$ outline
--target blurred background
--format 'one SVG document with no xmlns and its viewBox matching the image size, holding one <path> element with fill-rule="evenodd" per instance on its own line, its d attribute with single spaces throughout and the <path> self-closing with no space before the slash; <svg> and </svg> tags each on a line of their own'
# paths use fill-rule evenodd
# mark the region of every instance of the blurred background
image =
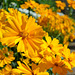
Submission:
<svg viewBox="0 0 75 75">
<path fill-rule="evenodd" d="M 28 1 L 26 0 L 0 0 L 0 9 L 3 9 L 1 8 L 8 10 L 9 7 L 15 8 L 19 8 L 22 3 L 23 5 L 25 1 Z M 61 11 L 65 14 L 66 14 L 71 17 L 75 19 L 75 10 L 71 8 L 68 8 L 68 5 L 67 0 L 61 0 L 61 1 L 66 3 L 66 6 L 64 10 Z M 55 0 L 34 0 L 37 2 L 41 4 L 41 3 L 44 4 L 49 4 L 51 6 L 49 7 L 53 9 L 53 11 L 54 11 L 58 10 L 57 9 L 56 5 Z"/>
</svg>

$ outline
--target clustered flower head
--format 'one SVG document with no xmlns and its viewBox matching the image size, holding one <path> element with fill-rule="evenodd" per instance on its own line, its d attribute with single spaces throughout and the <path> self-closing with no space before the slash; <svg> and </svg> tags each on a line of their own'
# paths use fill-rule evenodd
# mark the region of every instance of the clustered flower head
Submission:
<svg viewBox="0 0 75 75">
<path fill-rule="evenodd" d="M 75 0 L 67 0 L 67 1 L 69 5 L 68 6 L 73 8 L 74 10 L 75 8 Z"/>
<path fill-rule="evenodd" d="M 58 8 L 59 6 L 61 10 L 65 10 L 63 9 L 67 6 L 66 5 L 65 3 L 60 1 L 56 1 L 56 5 Z"/>
<path fill-rule="evenodd" d="M 63 2 L 59 0 L 55 1 L 56 3 L 56 5 L 59 9 L 64 10 L 64 9 L 66 6 L 67 5 Z M 75 8 L 75 1 L 73 0 L 67 0 L 68 6 L 69 7 L 73 8 L 74 10 Z"/>
<path fill-rule="evenodd" d="M 32 11 L 35 11 L 37 13 L 42 13 L 45 9 L 50 7 L 50 5 L 46 4 L 41 4 L 37 3 L 33 0 L 28 0 L 28 1 L 24 3 L 26 4 L 22 4 L 21 7 L 23 9 L 27 8 L 25 9 L 30 8 L 34 10 Z M 42 9 L 41 10 L 41 8 L 42 8 Z"/>
<path fill-rule="evenodd" d="M 51 9 L 48 9 L 44 11 L 45 15 L 43 13 L 41 14 L 42 16 L 38 18 L 38 23 L 45 28 L 45 26 L 48 30 L 48 32 L 52 32 L 56 31 L 56 30 L 64 36 L 64 39 L 63 44 L 66 44 L 68 42 L 69 38 L 70 38 L 72 42 L 75 38 L 75 34 L 74 36 L 75 30 L 74 25 L 75 27 L 75 22 L 73 22 L 73 19 L 71 19 L 66 15 L 61 16 L 58 14 L 54 12 L 53 13 Z"/>
<path fill-rule="evenodd" d="M 26 3 L 20 6 L 23 8 L 29 8 L 29 7 L 42 16 L 37 19 L 38 22 L 36 22 L 36 19 L 34 17 L 30 16 L 29 17 L 23 13 L 22 13 L 16 9 L 11 8 L 7 9 L 10 11 L 8 12 L 4 10 L 1 10 L 0 12 L 1 12 L 0 14 L 4 14 L 0 16 L 1 30 L 1 36 L 2 36 L 0 40 L 2 44 L 5 47 L 2 49 L 0 49 L 0 75 L 49 75 L 48 70 L 52 68 L 52 72 L 56 75 L 58 73 L 60 75 L 66 75 L 67 73 L 67 71 L 72 72 L 72 68 L 75 67 L 75 52 L 70 53 L 70 50 L 65 43 L 67 42 L 70 37 L 72 42 L 74 38 L 74 26 L 73 28 L 74 23 L 68 16 L 64 15 L 65 16 L 60 16 L 56 13 L 54 12 L 50 9 L 48 9 L 49 5 L 41 4 L 39 4 L 35 2 L 32 0 L 28 0 L 28 2 L 24 2 Z M 66 45 L 60 44 L 60 41 L 58 39 L 54 38 L 52 39 L 49 35 L 47 30 L 47 32 L 42 29 L 45 27 L 47 27 L 49 31 L 49 32 L 57 30 L 58 30 L 60 34 L 61 32 L 63 36 L 64 34 L 64 44 Z M 14 60 L 17 65 L 16 67 L 12 67 Z M 16 59 L 17 57 L 18 56 L 19 59 Z M 18 54 L 17 56 L 14 55 Z M 42 6 L 42 10 L 41 8 Z M 13 48 L 15 49 L 12 49 Z M 13 50 L 10 50 L 11 49 Z"/>
<path fill-rule="evenodd" d="M 6 64 L 10 64 L 11 62 L 12 61 L 16 58 L 14 57 L 13 56 L 13 52 L 12 51 L 8 51 L 7 47 L 6 47 L 1 50 L 0 51 L 0 67 L 2 67 Z"/>
</svg>

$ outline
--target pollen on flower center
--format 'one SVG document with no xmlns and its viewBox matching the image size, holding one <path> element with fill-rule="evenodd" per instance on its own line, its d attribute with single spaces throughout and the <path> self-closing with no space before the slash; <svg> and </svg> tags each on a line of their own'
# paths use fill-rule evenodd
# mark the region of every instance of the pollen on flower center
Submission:
<svg viewBox="0 0 75 75">
<path fill-rule="evenodd" d="M 28 37 L 28 33 L 26 32 L 21 32 L 20 31 L 19 36 L 22 37 L 23 40 L 25 38 Z"/>
</svg>

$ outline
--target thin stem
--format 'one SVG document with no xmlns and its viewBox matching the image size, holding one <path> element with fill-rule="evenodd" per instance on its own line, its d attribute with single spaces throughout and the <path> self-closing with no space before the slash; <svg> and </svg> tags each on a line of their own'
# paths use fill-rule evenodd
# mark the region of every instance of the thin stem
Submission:
<svg viewBox="0 0 75 75">
<path fill-rule="evenodd" d="M 23 61 L 23 55 L 22 57 L 21 51 L 20 54 Z"/>
<path fill-rule="evenodd" d="M 3 0 L 3 9 L 5 9 L 5 0 Z"/>
<path fill-rule="evenodd" d="M 70 8 L 70 10 L 69 15 L 72 16 L 73 12 L 73 8 Z"/>
<path fill-rule="evenodd" d="M 7 0 L 6 5 L 6 10 L 8 10 L 8 0 Z"/>
<path fill-rule="evenodd" d="M 30 16 L 30 7 L 28 8 L 29 10 L 29 18 Z"/>
<path fill-rule="evenodd" d="M 17 0 L 17 9 L 19 9 L 19 2 Z"/>
<path fill-rule="evenodd" d="M 57 38 L 62 34 L 60 33 L 55 37 Z"/>
</svg>

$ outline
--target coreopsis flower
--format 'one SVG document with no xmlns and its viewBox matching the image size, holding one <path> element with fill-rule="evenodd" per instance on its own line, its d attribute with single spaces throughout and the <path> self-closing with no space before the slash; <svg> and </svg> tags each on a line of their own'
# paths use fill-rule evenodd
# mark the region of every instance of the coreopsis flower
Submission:
<svg viewBox="0 0 75 75">
<path fill-rule="evenodd" d="M 58 43 L 60 42 L 55 38 L 52 40 L 50 36 L 49 38 L 48 34 L 46 37 L 45 35 L 46 41 L 43 40 L 43 44 L 41 45 L 42 51 L 39 52 L 39 53 L 42 57 L 42 58 L 39 63 L 42 63 L 40 62 L 45 63 L 48 58 L 50 61 L 50 58 L 53 59 L 51 58 L 56 56 L 54 55 L 59 55 L 61 58 L 62 54 L 61 52 L 63 48 L 63 45 Z"/>
<path fill-rule="evenodd" d="M 71 33 L 70 38 L 70 39 L 72 42 L 75 38 L 75 34 L 74 36 L 75 30 L 74 33 Z"/>
<path fill-rule="evenodd" d="M 63 51 L 62 52 L 64 59 L 65 64 L 66 64 L 71 68 L 75 67 L 75 53 L 74 52 L 70 53 L 70 49 L 67 48 L 65 44 Z"/>
<path fill-rule="evenodd" d="M 48 8 L 51 6 L 47 4 L 40 4 L 34 9 L 33 9 L 35 12 L 40 14 Z"/>
<path fill-rule="evenodd" d="M 59 51 L 63 48 L 62 44 L 59 44 L 59 40 L 55 38 L 52 40 L 50 36 L 49 38 L 48 34 L 47 36 L 45 36 L 47 42 L 44 42 L 44 44 L 42 44 L 42 47 L 48 49 L 51 53 L 52 51 L 52 55 L 53 54 L 56 55 L 54 54 L 60 55 Z"/>
<path fill-rule="evenodd" d="M 73 0 L 67 0 L 67 1 L 69 5 L 69 7 L 73 7 L 71 8 L 75 9 L 75 1 Z"/>
<path fill-rule="evenodd" d="M 6 23 L 6 26 L 2 28 L 4 29 L 2 30 L 5 30 L 5 33 L 3 33 L 3 38 L 1 40 L 2 44 L 5 45 L 12 47 L 16 45 L 17 44 L 18 44 L 17 48 L 18 52 L 23 52 L 28 51 L 29 54 L 34 53 L 35 49 L 36 50 L 38 51 L 40 47 L 41 43 L 42 45 L 42 40 L 43 36 L 47 35 L 46 34 L 45 30 L 44 32 L 41 26 L 36 23 L 34 18 L 30 17 L 29 16 L 29 20 L 28 17 L 26 15 L 21 13 L 22 12 L 17 11 L 16 13 L 18 14 L 15 14 L 15 12 L 13 17 L 11 12 L 10 11 L 11 15 L 10 13 L 10 19 L 9 17 Z"/>
<path fill-rule="evenodd" d="M 32 10 L 33 8 L 33 11 L 37 12 L 35 13 L 40 13 L 45 10 L 45 9 L 50 7 L 50 5 L 46 4 L 41 4 L 37 3 L 33 0 L 28 0 L 28 1 L 24 3 L 26 4 L 22 4 L 21 7 L 23 9 L 27 8 L 26 9 L 30 7 Z"/>
<path fill-rule="evenodd" d="M 0 75 L 20 75 L 20 74 L 13 71 L 12 67 L 8 64 L 1 70 L 0 71 Z"/>
<path fill-rule="evenodd" d="M 14 71 L 14 72 L 18 73 L 17 72 L 21 74 L 32 75 L 49 75 L 48 72 L 42 72 L 40 69 L 39 71 L 40 67 L 36 66 L 38 65 L 32 64 L 32 70 L 27 64 L 25 65 L 22 63 L 18 61 L 18 65 L 19 65 L 16 70 L 15 68 Z"/>
<path fill-rule="evenodd" d="M 32 9 L 33 9 L 39 5 L 38 3 L 37 3 L 33 0 L 26 0 L 28 1 L 24 3 L 26 4 L 22 4 L 21 7 L 22 9 L 26 9 L 30 7 Z"/>
<path fill-rule="evenodd" d="M 6 10 L 0 9 L 0 16 L 1 14 L 0 19 L 0 40 L 3 36 L 2 35 L 2 30 L 3 32 L 2 27 L 3 25 L 4 27 L 6 20 L 6 13 L 8 12 L 4 11 Z"/>
<path fill-rule="evenodd" d="M 13 56 L 13 52 L 12 51 L 8 51 L 8 49 L 6 47 L 1 50 L 0 51 L 0 67 L 2 67 L 6 64 L 10 64 L 11 62 L 12 61 L 16 58 L 14 57 Z"/>
<path fill-rule="evenodd" d="M 66 5 L 64 2 L 58 1 L 54 1 L 56 2 L 56 6 L 59 7 L 60 7 L 61 10 L 65 10 L 63 9 L 67 6 Z"/>
<path fill-rule="evenodd" d="M 55 56 L 57 57 L 50 57 L 46 58 L 46 62 L 45 62 L 47 69 L 52 68 L 53 68 L 52 71 L 54 74 L 58 73 L 60 75 L 66 75 L 67 73 L 67 71 L 71 71 L 70 68 L 67 67 L 67 66 L 63 61 L 60 56 Z"/>
</svg>

